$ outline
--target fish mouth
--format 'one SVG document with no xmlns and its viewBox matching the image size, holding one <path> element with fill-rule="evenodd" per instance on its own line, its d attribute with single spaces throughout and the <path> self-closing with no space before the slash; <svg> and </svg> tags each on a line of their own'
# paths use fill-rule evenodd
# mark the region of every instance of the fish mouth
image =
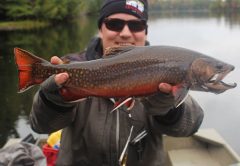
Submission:
<svg viewBox="0 0 240 166">
<path fill-rule="evenodd" d="M 217 73 L 212 76 L 203 86 L 204 89 L 211 91 L 217 94 L 221 93 L 229 89 L 235 88 L 238 85 L 235 83 L 227 83 L 222 80 L 230 73 L 230 72 L 234 70 L 234 67 L 231 68 L 220 73 Z"/>
</svg>

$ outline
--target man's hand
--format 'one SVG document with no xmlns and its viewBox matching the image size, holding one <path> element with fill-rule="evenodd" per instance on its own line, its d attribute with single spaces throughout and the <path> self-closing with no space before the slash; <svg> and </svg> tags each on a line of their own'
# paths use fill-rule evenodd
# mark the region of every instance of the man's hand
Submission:
<svg viewBox="0 0 240 166">
<path fill-rule="evenodd" d="M 68 79 L 69 77 L 68 73 L 64 72 L 66 73 L 60 73 L 56 75 L 54 79 L 57 85 L 60 86 L 65 83 Z M 60 57 L 54 56 L 52 57 L 50 62 L 55 65 L 62 64 L 63 64 L 63 61 L 59 58 Z"/>
<path fill-rule="evenodd" d="M 160 83 L 159 86 L 159 90 L 164 93 L 168 94 L 172 93 L 172 85 L 165 83 Z"/>
</svg>

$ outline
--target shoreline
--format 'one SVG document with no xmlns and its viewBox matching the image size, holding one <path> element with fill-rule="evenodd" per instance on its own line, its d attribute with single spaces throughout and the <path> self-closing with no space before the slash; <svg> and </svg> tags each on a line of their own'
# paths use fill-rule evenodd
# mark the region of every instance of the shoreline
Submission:
<svg viewBox="0 0 240 166">
<path fill-rule="evenodd" d="M 49 22 L 43 21 L 28 20 L 24 20 L 22 21 L 8 21 L 0 22 L 0 31 L 6 31 L 23 30 L 27 30 L 43 28 L 49 26 L 50 24 Z"/>
</svg>

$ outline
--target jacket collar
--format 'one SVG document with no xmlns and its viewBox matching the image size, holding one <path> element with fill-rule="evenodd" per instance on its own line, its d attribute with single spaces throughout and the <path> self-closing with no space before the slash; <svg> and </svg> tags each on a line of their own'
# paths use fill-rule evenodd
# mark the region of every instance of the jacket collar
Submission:
<svg viewBox="0 0 240 166">
<path fill-rule="evenodd" d="M 101 39 L 98 37 L 96 37 L 92 39 L 89 44 L 86 51 L 86 59 L 89 60 L 93 60 L 101 58 L 103 53 L 103 49 Z"/>
</svg>

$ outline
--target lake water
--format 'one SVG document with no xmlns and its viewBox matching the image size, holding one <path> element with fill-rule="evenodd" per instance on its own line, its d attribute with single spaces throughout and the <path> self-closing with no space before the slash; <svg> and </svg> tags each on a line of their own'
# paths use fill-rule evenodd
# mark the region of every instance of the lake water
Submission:
<svg viewBox="0 0 240 166">
<path fill-rule="evenodd" d="M 237 103 L 240 102 L 240 60 L 237 58 L 240 53 L 240 15 L 229 15 L 225 16 L 213 15 L 207 13 L 203 14 L 156 14 L 150 15 L 148 39 L 152 45 L 168 45 L 184 47 L 198 51 L 217 58 L 234 65 L 235 69 L 225 80 L 228 82 L 236 82 L 239 86 L 222 94 L 218 95 L 208 93 L 196 92 L 191 92 L 191 95 L 197 100 L 204 110 L 205 117 L 201 128 L 215 128 L 234 149 L 240 154 L 240 146 L 239 142 L 240 138 L 240 110 Z M 9 137 L 23 137 L 30 133 L 37 134 L 32 131 L 28 124 L 28 115 L 30 111 L 32 98 L 36 90 L 36 87 L 22 94 L 17 94 L 17 74 L 13 56 L 13 47 L 20 47 L 30 51 L 48 60 L 53 55 L 57 55 L 61 56 L 68 53 L 83 50 L 92 36 L 97 34 L 97 30 L 95 22 L 96 18 L 87 19 L 83 17 L 80 21 L 67 25 L 60 25 L 48 28 L 29 31 L 0 32 L 0 92 L 1 96 L 0 101 L 0 146 L 4 144 Z"/>
<path fill-rule="evenodd" d="M 218 95 L 200 92 L 191 92 L 192 96 L 197 100 L 204 110 L 205 116 L 202 126 L 202 128 L 215 128 L 236 151 L 240 154 L 240 111 L 239 107 L 240 97 L 240 62 L 239 58 L 240 54 L 240 21 L 239 16 L 226 17 L 222 16 L 217 17 L 208 15 L 204 15 L 198 16 L 194 15 L 168 16 L 157 16 L 149 22 L 149 34 L 148 38 L 152 45 L 170 45 L 183 47 L 195 50 L 217 58 L 234 65 L 235 69 L 229 76 L 225 78 L 226 82 L 234 82 L 238 83 L 238 87 L 232 90 L 226 91 L 225 93 Z"/>
</svg>

